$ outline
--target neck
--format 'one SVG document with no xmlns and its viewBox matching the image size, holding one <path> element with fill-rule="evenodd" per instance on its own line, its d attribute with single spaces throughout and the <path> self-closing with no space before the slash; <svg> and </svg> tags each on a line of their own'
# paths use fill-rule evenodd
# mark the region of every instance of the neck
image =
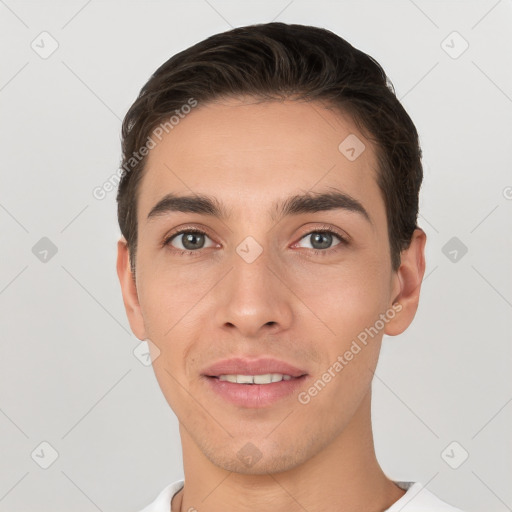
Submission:
<svg viewBox="0 0 512 512">
<path fill-rule="evenodd" d="M 380 511 L 385 510 L 398 500 L 405 492 L 388 479 L 380 467 L 375 455 L 370 414 L 370 391 L 364 398 L 352 420 L 340 434 L 308 460 L 285 471 L 261 474 L 246 474 L 227 471 L 215 465 L 204 456 L 180 422 L 180 432 L 182 440 L 185 486 L 173 504 L 172 511 L 205 510 L 212 512 L 235 510 L 242 512 L 255 512 L 270 508 L 276 512 L 304 511 L 315 512 L 334 509 L 341 512 Z"/>
</svg>

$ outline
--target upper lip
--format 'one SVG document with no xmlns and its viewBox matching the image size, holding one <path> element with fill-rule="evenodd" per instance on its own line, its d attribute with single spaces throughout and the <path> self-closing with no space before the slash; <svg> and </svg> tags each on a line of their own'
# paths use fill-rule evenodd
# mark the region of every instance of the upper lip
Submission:
<svg viewBox="0 0 512 512">
<path fill-rule="evenodd" d="M 209 366 L 202 371 L 203 375 L 214 377 L 222 375 L 231 375 L 235 374 L 242 375 L 262 375 L 272 373 L 276 373 L 298 377 L 308 373 L 288 363 L 272 358 L 247 359 L 241 358 L 232 358 L 219 361 Z"/>
</svg>

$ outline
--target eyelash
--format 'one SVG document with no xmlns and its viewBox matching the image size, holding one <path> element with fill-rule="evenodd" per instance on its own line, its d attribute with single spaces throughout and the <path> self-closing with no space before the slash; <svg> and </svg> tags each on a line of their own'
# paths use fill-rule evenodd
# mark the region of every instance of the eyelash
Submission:
<svg viewBox="0 0 512 512">
<path fill-rule="evenodd" d="M 331 248 L 322 250 L 314 249 L 310 249 L 315 256 L 326 256 L 341 249 L 341 246 L 349 245 L 347 239 L 335 230 L 327 226 L 323 226 L 320 228 L 315 229 L 305 234 L 299 239 L 299 241 L 308 236 L 314 233 L 329 233 L 335 235 L 340 241 L 340 243 Z M 182 234 L 200 234 L 208 236 L 206 232 L 197 228 L 185 228 L 173 233 L 164 239 L 161 247 L 167 247 L 174 238 Z M 179 256 L 197 256 L 201 249 L 194 251 L 177 249 L 173 247 L 172 250 Z"/>
</svg>

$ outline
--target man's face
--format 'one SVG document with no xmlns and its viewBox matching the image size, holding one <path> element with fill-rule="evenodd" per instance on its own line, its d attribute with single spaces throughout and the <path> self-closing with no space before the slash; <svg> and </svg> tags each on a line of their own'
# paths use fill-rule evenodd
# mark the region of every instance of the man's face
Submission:
<svg viewBox="0 0 512 512">
<path fill-rule="evenodd" d="M 150 151 L 138 201 L 138 237 L 136 282 L 140 312 L 129 315 L 132 328 L 140 339 L 148 339 L 161 351 L 153 364 L 160 387 L 190 439 L 211 462 L 227 470 L 245 473 L 260 473 L 290 469 L 320 452 L 345 429 L 370 391 L 372 372 L 376 365 L 383 331 L 378 316 L 389 310 L 401 286 L 391 267 L 385 206 L 376 181 L 377 166 L 374 148 L 348 117 L 323 108 L 321 104 L 289 101 L 257 103 L 232 100 L 197 107 Z M 270 357 L 287 362 L 306 374 L 290 393 L 259 406 L 235 404 L 217 392 L 203 370 L 212 363 L 235 357 L 250 359 Z M 345 208 L 297 213 L 281 217 L 270 207 L 303 193 L 342 192 L 359 202 L 369 215 Z M 180 196 L 206 195 L 222 204 L 229 216 L 222 219 L 207 214 L 172 211 L 147 217 L 152 209 L 168 192 Z M 365 144 L 365 150 L 355 158 L 360 149 L 339 151 L 339 144 L 352 134 Z M 254 466 L 248 466 L 238 454 L 240 449 L 256 450 L 263 456 Z M 202 230 L 207 236 L 179 235 L 162 245 L 177 229 Z M 369 328 L 381 327 L 376 335 L 368 336 Z M 367 345 L 361 343 L 361 332 L 367 332 Z M 333 369 L 340 355 L 346 363 Z M 309 391 L 320 378 L 317 393 Z M 331 379 L 322 376 L 331 368 Z M 325 235 L 326 227 L 336 233 Z M 352 351 L 350 361 L 343 355 Z"/>
</svg>

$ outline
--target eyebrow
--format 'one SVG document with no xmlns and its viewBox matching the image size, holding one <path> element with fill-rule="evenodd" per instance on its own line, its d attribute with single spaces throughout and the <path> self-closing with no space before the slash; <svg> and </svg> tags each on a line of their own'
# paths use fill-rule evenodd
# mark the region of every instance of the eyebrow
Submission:
<svg viewBox="0 0 512 512">
<path fill-rule="evenodd" d="M 328 192 L 309 192 L 299 195 L 294 195 L 281 202 L 274 202 L 270 209 L 270 217 L 272 221 L 277 221 L 287 216 L 341 209 L 359 214 L 367 221 L 373 225 L 369 214 L 360 201 L 348 194 L 335 189 Z M 215 217 L 227 221 L 231 216 L 231 212 L 227 210 L 223 204 L 214 197 L 203 194 L 197 194 L 181 196 L 169 192 L 153 206 L 147 217 L 147 221 L 172 212 L 195 213 Z"/>
</svg>

